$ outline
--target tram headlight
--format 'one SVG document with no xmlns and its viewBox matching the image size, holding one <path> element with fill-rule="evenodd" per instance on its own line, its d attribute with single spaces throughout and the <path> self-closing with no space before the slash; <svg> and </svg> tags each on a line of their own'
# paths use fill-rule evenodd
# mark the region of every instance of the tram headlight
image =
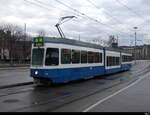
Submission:
<svg viewBox="0 0 150 115">
<path fill-rule="evenodd" d="M 35 75 L 39 74 L 38 73 L 38 71 L 35 71 Z"/>
</svg>

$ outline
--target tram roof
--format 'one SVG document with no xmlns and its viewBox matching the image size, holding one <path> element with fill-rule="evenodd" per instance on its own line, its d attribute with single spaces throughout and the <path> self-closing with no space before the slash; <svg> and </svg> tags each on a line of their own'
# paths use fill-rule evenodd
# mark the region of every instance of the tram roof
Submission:
<svg viewBox="0 0 150 115">
<path fill-rule="evenodd" d="M 63 38 L 49 37 L 44 37 L 44 40 L 47 41 L 57 43 L 61 43 L 73 45 L 87 47 L 91 48 L 104 49 L 112 51 L 116 51 L 120 52 L 120 51 L 124 53 L 130 53 L 127 51 L 123 50 L 119 48 L 104 47 L 103 46 L 91 43 L 81 41 L 77 40 L 69 39 L 65 38 L 61 39 Z"/>
<path fill-rule="evenodd" d="M 63 38 L 64 39 L 60 38 L 50 37 L 45 37 L 44 40 L 47 41 L 57 43 L 61 43 L 66 44 L 80 46 L 93 48 L 102 49 L 105 47 L 99 45 L 85 42 L 71 39 Z"/>
</svg>

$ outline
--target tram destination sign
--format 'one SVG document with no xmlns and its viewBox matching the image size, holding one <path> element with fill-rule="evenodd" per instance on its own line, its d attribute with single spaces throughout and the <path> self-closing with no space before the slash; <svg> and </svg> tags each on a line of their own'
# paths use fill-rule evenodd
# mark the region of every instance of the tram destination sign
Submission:
<svg viewBox="0 0 150 115">
<path fill-rule="evenodd" d="M 36 37 L 38 38 L 34 38 L 33 42 L 34 40 L 34 46 L 36 47 L 40 47 L 44 46 L 44 38 L 42 37 Z"/>
</svg>

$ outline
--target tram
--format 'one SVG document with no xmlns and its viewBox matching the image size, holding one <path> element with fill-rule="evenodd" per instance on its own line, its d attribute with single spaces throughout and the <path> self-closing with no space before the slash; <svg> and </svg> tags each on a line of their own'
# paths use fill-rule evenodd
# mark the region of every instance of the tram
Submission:
<svg viewBox="0 0 150 115">
<path fill-rule="evenodd" d="M 38 37 L 40 38 L 35 38 L 32 44 L 31 57 L 32 55 L 30 70 L 30 75 L 34 80 L 36 84 L 41 83 L 45 84 L 50 83 L 65 83 L 76 80 L 92 78 L 93 77 L 98 76 L 115 73 L 122 71 L 127 71 L 128 69 L 129 71 L 132 66 L 132 54 L 117 49 L 107 48 L 103 47 L 99 45 L 88 43 L 80 41 L 68 39 L 50 38 L 46 38 Z"/>
</svg>

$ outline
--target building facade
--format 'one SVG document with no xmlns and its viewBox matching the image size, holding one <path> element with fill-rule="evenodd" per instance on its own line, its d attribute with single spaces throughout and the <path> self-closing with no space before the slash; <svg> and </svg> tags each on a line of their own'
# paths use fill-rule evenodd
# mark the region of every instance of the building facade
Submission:
<svg viewBox="0 0 150 115">
<path fill-rule="evenodd" d="M 0 47 L 0 61 L 6 63 L 12 61 L 14 63 L 27 63 L 25 62 L 29 63 L 31 56 L 31 43 L 33 42 L 29 41 L 15 41 L 15 45 L 13 42 L 12 44 L 11 51 L 9 47 L 11 46 Z M 6 45 L 8 45 L 7 43 Z"/>
<path fill-rule="evenodd" d="M 136 48 L 133 46 L 120 46 L 120 48 L 129 52 L 133 54 L 133 57 L 136 57 L 137 60 L 149 60 L 150 58 L 150 45 L 144 45 L 140 46 L 136 46 Z"/>
</svg>

